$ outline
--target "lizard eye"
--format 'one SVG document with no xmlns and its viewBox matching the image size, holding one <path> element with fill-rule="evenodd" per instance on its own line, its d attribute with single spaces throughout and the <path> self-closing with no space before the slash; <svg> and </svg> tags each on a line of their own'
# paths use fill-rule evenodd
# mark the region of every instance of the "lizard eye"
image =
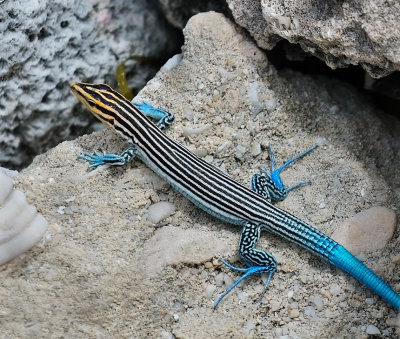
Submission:
<svg viewBox="0 0 400 339">
<path fill-rule="evenodd" d="M 96 106 L 95 102 L 91 100 L 87 100 L 88 103 L 90 107 L 95 107 Z"/>
</svg>

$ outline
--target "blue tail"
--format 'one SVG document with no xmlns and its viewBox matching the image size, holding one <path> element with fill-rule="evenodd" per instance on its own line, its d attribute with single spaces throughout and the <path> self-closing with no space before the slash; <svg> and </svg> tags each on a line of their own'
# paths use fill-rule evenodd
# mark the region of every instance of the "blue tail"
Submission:
<svg viewBox="0 0 400 339">
<path fill-rule="evenodd" d="M 364 284 L 392 305 L 397 309 L 400 309 L 400 296 L 387 284 L 346 249 L 338 244 L 331 251 L 329 257 L 330 262 L 334 265 L 349 273 L 351 275 Z"/>
</svg>

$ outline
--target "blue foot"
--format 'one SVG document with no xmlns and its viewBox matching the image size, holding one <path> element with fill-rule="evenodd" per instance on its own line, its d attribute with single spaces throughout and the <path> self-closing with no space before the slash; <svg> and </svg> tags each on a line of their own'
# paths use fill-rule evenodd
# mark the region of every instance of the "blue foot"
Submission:
<svg viewBox="0 0 400 339">
<path fill-rule="evenodd" d="M 108 154 L 105 152 L 102 153 L 96 150 L 93 154 L 87 153 L 82 154 L 78 156 L 78 159 L 82 159 L 87 161 L 92 164 L 88 165 L 88 169 L 93 169 L 101 165 L 109 164 L 115 166 L 122 166 L 126 164 L 134 158 L 136 154 L 136 150 L 135 145 L 132 145 L 126 149 L 121 155 L 112 154 Z"/>
<path fill-rule="evenodd" d="M 170 126 L 173 122 L 175 117 L 171 114 L 167 112 L 160 109 L 158 109 L 149 104 L 145 102 L 142 103 L 134 102 L 133 103 L 144 115 L 153 119 L 157 121 L 157 125 L 160 129 L 164 130 Z"/>
<path fill-rule="evenodd" d="M 245 272 L 245 274 L 234 282 L 234 284 L 227 289 L 218 299 L 214 305 L 215 309 L 218 305 L 226 295 L 232 291 L 239 283 L 247 277 L 254 274 L 259 274 L 268 272 L 269 274 L 267 280 L 265 284 L 265 289 L 268 289 L 267 288 L 272 277 L 272 276 L 276 270 L 277 269 L 273 268 L 272 271 L 270 267 L 258 266 L 252 266 L 248 268 L 241 268 L 230 265 L 230 264 L 223 260 L 221 260 L 221 262 L 234 271 Z"/>
<path fill-rule="evenodd" d="M 317 148 L 317 145 L 312 146 L 312 147 L 298 155 L 290 159 L 280 167 L 276 169 L 276 164 L 274 151 L 272 145 L 270 145 L 269 148 L 269 153 L 271 161 L 271 172 L 272 172 L 270 176 L 272 180 L 276 185 L 279 189 L 284 189 L 284 186 L 282 181 L 280 177 L 280 172 L 289 165 L 300 158 L 304 156 L 312 151 Z M 296 184 L 286 189 L 287 192 L 297 187 L 305 185 L 309 183 L 310 182 L 305 181 Z M 261 170 L 265 173 L 268 173 L 268 171 L 264 169 Z"/>
<path fill-rule="evenodd" d="M 109 164 L 116 165 L 123 165 L 124 163 L 123 159 L 120 155 L 112 154 L 108 154 L 105 152 L 101 153 L 97 151 L 96 150 L 93 154 L 87 153 L 82 154 L 78 156 L 78 159 L 82 159 L 87 161 L 92 164 L 88 165 L 88 169 L 93 169 L 101 165 Z"/>
</svg>

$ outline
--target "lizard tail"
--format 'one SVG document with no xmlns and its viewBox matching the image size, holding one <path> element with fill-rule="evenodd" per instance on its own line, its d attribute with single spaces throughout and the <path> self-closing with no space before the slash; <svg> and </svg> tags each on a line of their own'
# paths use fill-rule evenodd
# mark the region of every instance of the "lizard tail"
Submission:
<svg viewBox="0 0 400 339">
<path fill-rule="evenodd" d="M 347 272 L 379 295 L 397 309 L 400 310 L 400 296 L 387 284 L 371 270 L 347 250 L 343 246 L 337 245 L 330 251 L 329 260 L 332 264 Z"/>
</svg>

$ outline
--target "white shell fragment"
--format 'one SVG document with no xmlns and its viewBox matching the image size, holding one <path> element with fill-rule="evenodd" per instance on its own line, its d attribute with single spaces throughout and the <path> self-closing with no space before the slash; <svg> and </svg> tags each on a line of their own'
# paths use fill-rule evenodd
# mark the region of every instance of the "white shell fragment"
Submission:
<svg viewBox="0 0 400 339">
<path fill-rule="evenodd" d="M 12 189 L 13 183 L 13 179 L 5 174 L 1 172 L 0 173 L 0 206 L 3 205 L 6 200 L 7 197 Z"/>
<path fill-rule="evenodd" d="M 0 171 L 0 265 L 9 261 L 32 247 L 42 236 L 46 230 L 48 224 L 42 215 L 38 214 L 35 207 L 27 203 L 25 196 L 21 191 L 12 189 L 13 179 Z"/>
<path fill-rule="evenodd" d="M 148 220 L 153 223 L 155 224 L 163 220 L 171 215 L 175 212 L 175 208 L 174 204 L 165 201 L 161 201 L 150 206 L 148 210 Z"/>
<path fill-rule="evenodd" d="M 183 127 L 182 126 L 183 136 L 185 137 L 189 137 L 194 135 L 198 135 L 212 128 L 212 124 L 205 124 L 195 128 Z"/>
</svg>

